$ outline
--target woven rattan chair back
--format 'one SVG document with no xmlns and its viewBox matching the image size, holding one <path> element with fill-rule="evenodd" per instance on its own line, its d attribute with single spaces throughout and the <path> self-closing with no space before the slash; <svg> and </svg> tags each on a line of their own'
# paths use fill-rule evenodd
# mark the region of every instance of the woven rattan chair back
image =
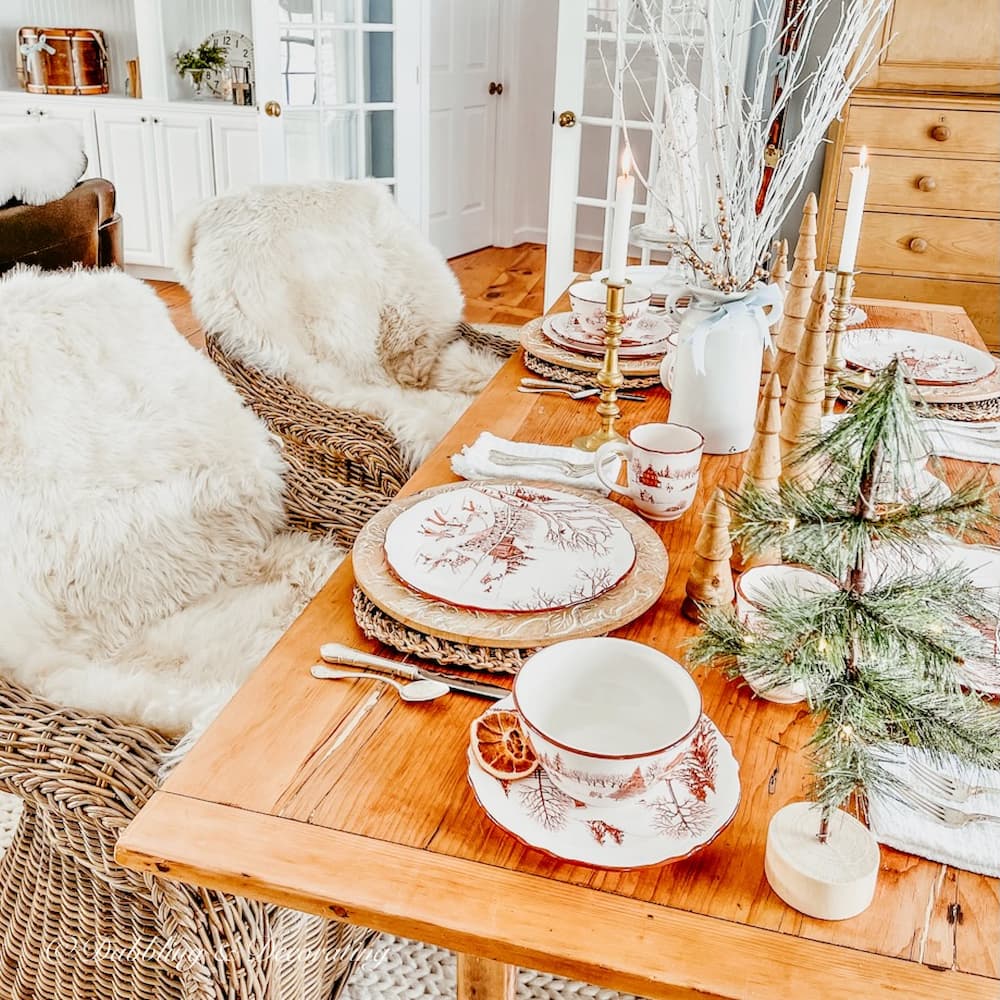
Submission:
<svg viewBox="0 0 1000 1000">
<path fill-rule="evenodd" d="M 152 730 L 51 705 L 12 683 L 0 680 L 0 790 L 19 796 L 25 805 L 13 841 L 0 862 L 0 997 L 11 1000 L 331 1000 L 372 936 L 370 931 L 221 893 L 144 876 L 123 869 L 113 858 L 117 837 L 151 795 L 168 741 Z"/>
</svg>

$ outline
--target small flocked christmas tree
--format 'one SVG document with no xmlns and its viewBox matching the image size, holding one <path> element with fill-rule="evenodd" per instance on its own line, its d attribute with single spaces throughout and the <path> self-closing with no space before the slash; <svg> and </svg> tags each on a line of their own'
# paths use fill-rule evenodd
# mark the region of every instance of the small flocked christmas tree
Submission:
<svg viewBox="0 0 1000 1000">
<path fill-rule="evenodd" d="M 730 496 L 733 536 L 747 553 L 779 547 L 784 558 L 836 578 L 838 591 L 808 596 L 775 591 L 764 621 L 750 630 L 728 609 L 705 608 L 702 631 L 688 651 L 693 664 L 714 664 L 734 676 L 742 674 L 762 689 L 798 683 L 806 688 L 810 708 L 818 720 L 811 746 L 816 780 L 813 794 L 824 811 L 819 837 L 823 841 L 832 811 L 866 788 L 891 793 L 897 780 L 881 760 L 880 744 L 916 746 L 990 767 L 1000 766 L 1000 712 L 963 685 L 962 663 L 968 658 L 992 657 L 980 629 L 995 620 L 983 591 L 973 586 L 966 572 L 934 562 L 933 546 L 943 533 L 972 539 L 996 523 L 988 485 L 969 482 L 942 499 L 932 488 L 915 492 L 912 457 L 928 453 L 901 364 L 893 362 L 833 428 L 813 435 L 792 457 L 822 471 L 807 489 L 791 478 L 775 492 L 761 489 L 750 479 Z M 922 550 L 928 569 L 916 569 Z"/>
</svg>

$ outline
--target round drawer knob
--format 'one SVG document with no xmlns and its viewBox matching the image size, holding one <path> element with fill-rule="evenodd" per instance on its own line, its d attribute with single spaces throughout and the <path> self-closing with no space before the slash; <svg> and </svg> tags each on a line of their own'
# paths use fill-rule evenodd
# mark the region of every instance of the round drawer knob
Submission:
<svg viewBox="0 0 1000 1000">
<path fill-rule="evenodd" d="M 931 192 L 935 190 L 937 186 L 937 183 L 935 178 L 931 176 L 922 176 L 917 181 L 916 185 L 922 192 Z"/>
<path fill-rule="evenodd" d="M 951 128 L 945 125 L 937 125 L 931 129 L 931 136 L 935 141 L 944 142 L 948 140 L 951 136 Z"/>
<path fill-rule="evenodd" d="M 910 240 L 908 245 L 910 250 L 916 253 L 925 253 L 928 248 L 928 243 L 926 239 L 919 237 L 915 237 Z"/>
</svg>

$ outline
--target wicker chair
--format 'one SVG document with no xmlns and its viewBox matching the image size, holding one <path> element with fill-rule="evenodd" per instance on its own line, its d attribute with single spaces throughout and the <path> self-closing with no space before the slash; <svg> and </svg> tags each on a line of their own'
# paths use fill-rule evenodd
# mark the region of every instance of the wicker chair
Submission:
<svg viewBox="0 0 1000 1000">
<path fill-rule="evenodd" d="M 0 996 L 7 1000 L 327 1000 L 336 995 L 368 940 L 369 931 L 218 892 L 173 883 L 127 871 L 114 862 L 115 840 L 153 792 L 167 739 L 151 730 L 50 705 L 14 684 L 0 680 L 0 790 L 20 796 L 24 805 L 18 829 L 0 864 Z"/>
<path fill-rule="evenodd" d="M 225 353 L 217 337 L 209 333 L 206 338 L 206 352 L 251 408 L 283 442 L 287 465 L 285 502 L 289 525 L 312 533 L 329 535 L 337 542 L 350 548 L 360 528 L 395 496 L 412 473 L 386 425 L 377 418 L 352 410 L 334 408 L 318 402 L 284 379 L 258 370 Z M 464 324 L 459 327 L 462 336 L 471 344 L 505 359 L 515 352 L 517 343 L 505 337 Z"/>
</svg>

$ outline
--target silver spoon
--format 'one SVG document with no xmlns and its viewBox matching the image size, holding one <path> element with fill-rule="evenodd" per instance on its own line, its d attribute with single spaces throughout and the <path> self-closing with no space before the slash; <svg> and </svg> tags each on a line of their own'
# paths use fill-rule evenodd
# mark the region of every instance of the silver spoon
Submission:
<svg viewBox="0 0 1000 1000">
<path fill-rule="evenodd" d="M 319 679 L 372 679 L 384 682 L 397 690 L 403 700 L 409 702 L 420 702 L 434 700 L 450 692 L 449 686 L 443 682 L 426 679 L 418 680 L 403 684 L 382 674 L 338 670 L 321 664 L 314 664 L 311 669 L 312 676 Z"/>
</svg>

